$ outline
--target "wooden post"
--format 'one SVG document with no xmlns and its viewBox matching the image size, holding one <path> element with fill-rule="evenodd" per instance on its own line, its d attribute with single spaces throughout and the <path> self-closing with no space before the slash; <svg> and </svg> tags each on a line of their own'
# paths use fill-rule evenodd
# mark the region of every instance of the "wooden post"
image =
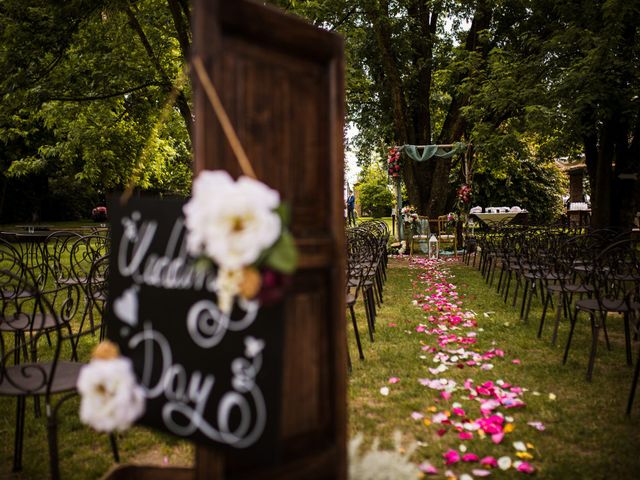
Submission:
<svg viewBox="0 0 640 480">
<path fill-rule="evenodd" d="M 197 478 L 221 478 L 225 475 L 240 479 L 346 479 L 346 397 L 345 250 L 343 211 L 343 135 L 344 117 L 343 42 L 338 35 L 318 29 L 298 18 L 249 0 L 195 0 L 193 13 L 194 39 L 192 54 L 201 58 L 258 179 L 280 192 L 282 199 L 291 206 L 291 227 L 299 252 L 299 265 L 284 305 L 284 349 L 279 451 L 278 457 L 267 461 L 239 453 L 226 455 L 223 463 L 210 448 L 196 447 Z M 194 170 L 224 169 L 237 178 L 241 170 L 198 79 L 193 75 L 195 124 L 194 133 Z"/>
</svg>

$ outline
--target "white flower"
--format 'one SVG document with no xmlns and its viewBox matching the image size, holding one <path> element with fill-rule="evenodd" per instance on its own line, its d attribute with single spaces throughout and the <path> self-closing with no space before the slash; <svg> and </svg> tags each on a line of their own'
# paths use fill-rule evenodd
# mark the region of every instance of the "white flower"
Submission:
<svg viewBox="0 0 640 480">
<path fill-rule="evenodd" d="M 227 314 L 231 313 L 235 296 L 237 296 L 240 291 L 240 284 L 243 278 L 243 272 L 239 269 L 233 269 L 229 270 L 224 268 L 220 268 L 217 277 L 216 291 L 218 298 L 218 304 L 222 312 Z"/>
<path fill-rule="evenodd" d="M 81 395 L 80 414 L 81 421 L 98 431 L 104 432 L 121 431 L 131 426 L 133 422 L 143 414 L 145 409 L 145 399 L 143 389 L 137 384 L 130 359 L 120 357 L 113 359 L 95 359 L 81 369 L 77 382 L 78 391 Z"/>
<path fill-rule="evenodd" d="M 244 176 L 235 181 L 226 171 L 202 171 L 193 182 L 193 194 L 191 200 L 184 206 L 185 224 L 188 231 L 187 246 L 190 254 L 197 256 L 204 254 L 220 266 L 231 270 L 240 268 L 251 264 L 257 260 L 262 252 L 273 245 L 281 234 L 281 219 L 274 211 L 280 204 L 279 193 L 256 180 Z"/>
</svg>

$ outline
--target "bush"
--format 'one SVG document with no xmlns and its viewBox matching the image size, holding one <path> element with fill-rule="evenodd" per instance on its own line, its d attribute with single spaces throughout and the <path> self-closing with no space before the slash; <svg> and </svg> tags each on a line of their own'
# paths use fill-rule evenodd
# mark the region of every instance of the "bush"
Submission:
<svg viewBox="0 0 640 480">
<path fill-rule="evenodd" d="M 370 166 L 363 170 L 360 176 L 360 184 L 356 187 L 359 191 L 359 200 L 363 214 L 367 213 L 370 217 L 381 217 L 388 216 L 393 204 L 394 196 L 389 187 L 386 172 L 382 170 L 378 164 L 374 162 Z"/>
</svg>

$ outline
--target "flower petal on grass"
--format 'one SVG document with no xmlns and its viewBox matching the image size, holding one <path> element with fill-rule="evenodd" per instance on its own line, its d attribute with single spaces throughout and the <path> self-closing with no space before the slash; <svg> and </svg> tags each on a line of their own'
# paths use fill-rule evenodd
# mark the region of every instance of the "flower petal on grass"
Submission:
<svg viewBox="0 0 640 480">
<path fill-rule="evenodd" d="M 480 462 L 481 465 L 488 466 L 492 468 L 496 468 L 498 467 L 498 463 L 496 459 L 494 457 L 490 456 L 486 456 L 481 459 Z"/>
<path fill-rule="evenodd" d="M 531 426 L 539 431 L 544 431 L 546 428 L 544 424 L 542 422 L 538 421 L 531 421 L 527 423 L 530 427 Z"/>
<path fill-rule="evenodd" d="M 511 458 L 507 456 L 503 456 L 498 459 L 497 462 L 499 468 L 504 471 L 508 470 L 512 466 L 512 462 Z"/>
<path fill-rule="evenodd" d="M 517 450 L 521 452 L 525 452 L 527 449 L 526 445 L 521 441 L 515 441 L 517 442 L 513 442 L 513 447 Z"/>
<path fill-rule="evenodd" d="M 514 466 L 517 470 L 518 471 L 524 473 L 531 474 L 535 472 L 535 470 L 533 466 L 527 462 L 516 462 L 515 461 Z"/>
<path fill-rule="evenodd" d="M 474 476 L 479 477 L 485 477 L 491 475 L 491 471 L 484 469 L 473 469 L 471 472 Z"/>
<path fill-rule="evenodd" d="M 427 461 L 421 463 L 418 467 L 420 471 L 426 474 L 433 475 L 437 474 L 438 472 L 437 468 Z"/>
<path fill-rule="evenodd" d="M 456 463 L 460 461 L 460 456 L 458 452 L 455 450 L 451 449 L 449 450 L 443 454 L 443 458 L 445 459 L 445 465 L 450 465 Z"/>
</svg>

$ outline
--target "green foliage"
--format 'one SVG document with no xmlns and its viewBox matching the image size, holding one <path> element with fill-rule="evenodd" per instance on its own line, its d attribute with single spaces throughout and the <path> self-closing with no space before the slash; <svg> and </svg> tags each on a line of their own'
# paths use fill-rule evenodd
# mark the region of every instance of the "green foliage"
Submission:
<svg viewBox="0 0 640 480">
<path fill-rule="evenodd" d="M 73 203 L 72 192 L 77 193 L 79 189 L 91 189 L 100 196 L 114 190 L 122 190 L 133 177 L 137 188 L 163 194 L 182 195 L 189 193 L 191 178 L 191 146 L 186 117 L 182 108 L 171 108 L 169 118 L 159 125 L 161 109 L 168 99 L 171 85 L 179 76 L 186 52 L 182 51 L 174 21 L 166 0 L 144 0 L 133 3 L 118 0 L 53 2 L 6 0 L 0 10 L 0 67 L 4 73 L 0 81 L 0 142 L 5 153 L 0 160 L 7 184 L 15 183 L 17 177 L 26 178 L 44 174 L 53 190 L 57 184 L 66 183 L 71 186 L 65 201 L 63 189 L 56 189 L 62 205 Z M 0 216 L 7 216 L 7 208 L 0 211 Z M 139 165 L 143 150 L 145 163 Z"/>
<path fill-rule="evenodd" d="M 363 168 L 359 178 L 359 183 L 356 187 L 359 193 L 359 199 L 363 215 L 369 215 L 375 217 L 379 217 L 388 216 L 394 201 L 394 195 L 390 189 L 389 181 L 386 172 L 381 168 L 379 163 L 375 162 Z"/>
</svg>

